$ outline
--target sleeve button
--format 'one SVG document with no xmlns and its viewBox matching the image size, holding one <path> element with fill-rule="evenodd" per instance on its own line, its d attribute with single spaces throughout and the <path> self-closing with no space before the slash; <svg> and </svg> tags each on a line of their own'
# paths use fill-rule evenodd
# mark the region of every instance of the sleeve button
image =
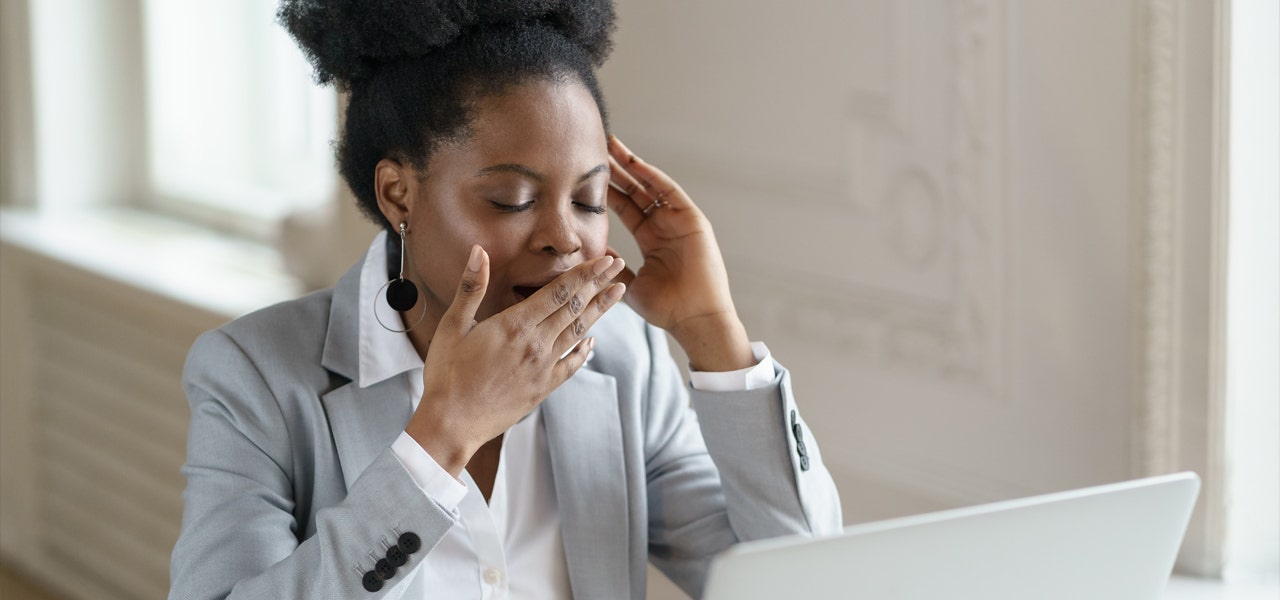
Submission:
<svg viewBox="0 0 1280 600">
<path fill-rule="evenodd" d="M 369 592 L 373 593 L 381 590 L 383 586 L 383 580 L 373 571 L 367 571 L 362 580 L 363 587 Z"/>
<path fill-rule="evenodd" d="M 412 532 L 405 532 L 398 538 L 398 547 L 406 554 L 413 554 L 421 548 L 421 541 L 418 535 Z"/>
<path fill-rule="evenodd" d="M 407 557 L 404 551 L 403 552 L 397 544 L 396 546 L 392 546 L 387 550 L 386 559 L 393 567 L 400 567 L 406 564 L 407 560 Z"/>
<path fill-rule="evenodd" d="M 375 572 L 377 576 L 383 580 L 388 580 L 395 576 L 396 571 L 396 567 L 391 564 L 387 559 L 379 559 L 375 565 Z"/>
</svg>

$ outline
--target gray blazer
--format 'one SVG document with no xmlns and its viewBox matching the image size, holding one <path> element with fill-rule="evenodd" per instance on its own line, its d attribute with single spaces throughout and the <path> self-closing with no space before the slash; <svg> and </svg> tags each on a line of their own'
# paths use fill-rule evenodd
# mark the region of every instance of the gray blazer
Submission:
<svg viewBox="0 0 1280 600">
<path fill-rule="evenodd" d="M 258 311 L 200 336 L 189 353 L 183 379 L 191 410 L 182 531 L 171 558 L 171 598 L 424 598 L 419 565 L 455 519 L 423 494 L 389 448 L 411 417 L 409 373 L 360 390 L 356 383 L 359 262 L 333 288 Z M 796 533 L 831 534 L 842 527 L 837 493 L 808 428 L 797 418 L 787 371 L 777 364 L 772 386 L 747 392 L 701 392 L 688 389 L 669 355 L 665 334 L 619 304 L 591 329 L 598 339 L 594 358 L 542 404 L 571 586 L 576 598 L 644 598 L 647 559 L 695 598 L 702 590 L 711 558 L 736 542 Z M 417 534 L 422 545 L 377 594 L 365 591 L 361 579 L 405 531 Z"/>
</svg>

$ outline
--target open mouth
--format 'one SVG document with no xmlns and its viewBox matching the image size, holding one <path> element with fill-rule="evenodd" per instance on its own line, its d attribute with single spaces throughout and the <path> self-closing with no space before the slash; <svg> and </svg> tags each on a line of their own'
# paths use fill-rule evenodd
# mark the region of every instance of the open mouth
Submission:
<svg viewBox="0 0 1280 600">
<path fill-rule="evenodd" d="M 513 291 L 519 300 L 522 301 L 530 297 L 544 286 L 514 286 Z"/>
</svg>

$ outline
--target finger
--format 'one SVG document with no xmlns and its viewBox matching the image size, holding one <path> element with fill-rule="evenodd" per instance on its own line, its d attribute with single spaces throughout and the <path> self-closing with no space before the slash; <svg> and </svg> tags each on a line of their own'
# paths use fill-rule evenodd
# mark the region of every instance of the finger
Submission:
<svg viewBox="0 0 1280 600">
<path fill-rule="evenodd" d="M 520 321 L 538 327 L 547 319 L 552 317 L 566 305 L 572 303 L 580 309 L 591 296 L 578 297 L 580 289 L 603 276 L 617 259 L 608 255 L 583 263 L 560 275 L 537 291 L 528 299 L 507 310 L 516 312 Z M 595 289 L 590 294 L 594 295 Z"/>
<path fill-rule="evenodd" d="M 624 267 L 616 278 L 615 276 L 615 281 L 622 283 L 630 287 L 631 283 L 636 278 L 636 273 L 629 267 Z"/>
<path fill-rule="evenodd" d="M 607 191 L 607 202 L 609 206 L 618 216 L 623 225 L 633 234 L 644 220 L 644 215 L 641 208 L 637 206 L 633 198 L 612 185 Z"/>
<path fill-rule="evenodd" d="M 609 156 L 610 174 L 610 185 L 618 191 L 629 197 L 639 206 L 648 202 L 644 187 L 633 177 L 616 157 L 613 149 L 611 147 Z"/>
<path fill-rule="evenodd" d="M 591 337 L 579 344 L 570 352 L 558 361 L 553 368 L 555 375 L 558 379 L 559 383 L 566 381 L 575 374 L 578 369 L 585 363 L 590 353 L 595 348 L 596 338 Z"/>
<path fill-rule="evenodd" d="M 676 182 L 659 169 L 643 161 L 628 149 L 616 137 L 610 136 L 609 148 L 611 155 L 627 174 L 634 178 L 649 197 L 678 210 L 692 207 L 692 202 Z"/>
<path fill-rule="evenodd" d="M 592 276 L 583 282 L 581 286 L 571 292 L 570 296 L 563 302 L 560 308 L 550 315 L 539 324 L 539 329 L 545 332 L 548 339 L 559 336 L 560 332 L 566 328 L 571 326 L 574 321 L 580 317 L 590 303 L 599 292 L 606 288 L 625 266 L 625 261 L 620 258 L 613 259 L 601 273 L 593 269 L 587 272 Z"/>
<path fill-rule="evenodd" d="M 451 328 L 461 336 L 469 332 L 474 323 L 476 313 L 484 297 L 489 277 L 489 257 L 479 244 L 472 246 L 464 272 L 453 301 L 442 319 L 442 325 Z"/>
<path fill-rule="evenodd" d="M 618 302 L 626 291 L 626 285 L 619 283 L 614 283 L 595 296 L 586 309 L 564 329 L 560 333 L 553 345 L 553 350 L 557 356 L 562 355 L 570 350 L 574 345 L 578 344 L 598 319 Z"/>
<path fill-rule="evenodd" d="M 613 281 L 623 283 L 629 287 L 636 276 L 635 272 L 628 266 L 624 266 L 624 267 L 617 277 Z M 606 254 L 617 258 L 621 258 L 617 251 L 611 247 L 606 247 Z"/>
</svg>

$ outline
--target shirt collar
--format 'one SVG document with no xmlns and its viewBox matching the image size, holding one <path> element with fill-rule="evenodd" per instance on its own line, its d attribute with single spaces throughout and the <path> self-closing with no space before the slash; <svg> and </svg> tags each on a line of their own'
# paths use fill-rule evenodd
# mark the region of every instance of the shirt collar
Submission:
<svg viewBox="0 0 1280 600">
<path fill-rule="evenodd" d="M 379 323 L 374 313 L 375 307 L 382 312 L 378 313 L 386 322 L 393 318 L 396 325 L 400 324 L 400 318 L 381 299 L 382 287 L 386 284 L 387 262 L 386 242 L 387 232 L 382 230 L 375 237 L 366 254 L 360 273 L 359 320 L 358 324 L 359 360 L 358 387 L 365 388 L 410 370 L 423 368 L 423 362 L 414 348 L 407 334 L 389 331 Z"/>
</svg>

